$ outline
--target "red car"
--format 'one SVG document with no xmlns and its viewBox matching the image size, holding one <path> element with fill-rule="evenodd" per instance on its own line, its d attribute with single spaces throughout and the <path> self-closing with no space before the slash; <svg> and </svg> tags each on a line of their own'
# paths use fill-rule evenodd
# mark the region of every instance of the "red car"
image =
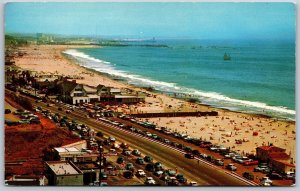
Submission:
<svg viewBox="0 0 300 191">
<path fill-rule="evenodd" d="M 247 166 L 252 165 L 257 165 L 260 163 L 256 160 L 253 160 L 251 159 L 247 161 L 244 161 L 243 165 Z"/>
</svg>

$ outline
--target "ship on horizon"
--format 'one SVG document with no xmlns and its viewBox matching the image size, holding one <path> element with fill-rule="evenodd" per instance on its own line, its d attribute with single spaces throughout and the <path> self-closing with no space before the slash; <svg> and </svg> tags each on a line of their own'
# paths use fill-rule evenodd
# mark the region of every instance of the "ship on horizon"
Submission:
<svg viewBox="0 0 300 191">
<path fill-rule="evenodd" d="M 223 59 L 225 60 L 223 61 L 231 60 L 231 58 L 230 54 L 225 53 Z"/>
</svg>

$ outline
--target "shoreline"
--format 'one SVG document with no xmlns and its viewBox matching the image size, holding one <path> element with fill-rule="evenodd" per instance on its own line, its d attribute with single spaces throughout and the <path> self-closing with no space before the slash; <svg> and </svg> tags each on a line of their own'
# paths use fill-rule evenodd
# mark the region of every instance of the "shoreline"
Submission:
<svg viewBox="0 0 300 191">
<path fill-rule="evenodd" d="M 165 91 L 161 88 L 149 85 L 136 83 L 133 82 L 129 83 L 130 77 L 121 76 L 100 71 L 93 67 L 89 68 L 84 64 L 90 60 L 80 56 L 77 60 L 77 55 L 73 54 L 65 53 L 69 50 L 73 50 L 78 51 L 75 49 L 67 49 L 63 54 L 70 60 L 76 64 L 87 70 L 97 74 L 103 76 L 120 83 L 126 86 L 130 86 L 132 89 L 139 88 L 149 92 L 152 93 L 162 94 L 169 97 L 173 99 L 177 99 L 190 102 L 191 103 L 197 103 L 198 105 L 207 106 L 211 108 L 230 111 L 232 112 L 243 113 L 251 115 L 257 115 L 273 119 L 284 121 L 296 121 L 296 117 L 295 110 L 281 106 L 268 105 L 262 102 L 257 101 L 253 101 L 254 106 L 250 104 L 250 101 L 244 100 L 240 100 L 233 98 L 227 98 L 234 100 L 233 102 L 220 99 L 216 98 L 212 98 L 191 93 L 186 93 L 187 90 L 182 89 L 183 92 L 179 92 L 175 90 Z M 255 104 L 261 104 L 266 106 L 255 106 Z M 286 109 L 286 112 L 279 110 Z M 147 88 L 154 89 L 149 91 Z M 243 104 L 242 102 L 249 102 L 248 104 L 246 103 Z M 80 52 L 78 53 L 88 55 L 84 53 Z M 235 103 L 235 101 L 241 101 L 240 102 Z M 193 102 L 188 100 L 195 100 Z M 81 61 L 85 59 L 87 61 Z M 210 101 L 209 99 L 214 99 Z"/>
<path fill-rule="evenodd" d="M 294 131 L 296 131 L 295 125 L 295 121 L 289 120 L 274 119 L 271 117 L 260 114 L 250 114 L 242 112 L 219 108 L 200 103 L 191 103 L 181 99 L 170 97 L 167 95 L 155 92 L 149 91 L 141 87 L 137 87 L 123 82 L 112 79 L 110 75 L 102 73 L 93 69 L 84 67 L 76 63 L 76 59 L 72 60 L 66 57 L 63 51 L 72 48 L 96 47 L 94 46 L 66 46 L 60 45 L 56 46 L 50 45 L 46 45 L 40 46 L 33 45 L 24 48 L 30 52 L 35 47 L 39 47 L 38 54 L 29 59 L 23 58 L 18 58 L 15 64 L 21 68 L 39 72 L 53 72 L 56 70 L 60 74 L 76 74 L 81 76 L 85 79 L 78 79 L 77 82 L 95 86 L 99 84 L 121 88 L 127 88 L 136 91 L 146 92 L 150 96 L 146 96 L 146 104 L 137 104 L 133 110 L 129 108 L 113 108 L 117 111 L 130 112 L 149 112 L 158 111 L 162 112 L 183 111 L 216 111 L 220 114 L 216 117 L 184 117 L 170 118 L 144 119 L 147 121 L 175 130 L 181 131 L 193 136 L 202 136 L 214 142 L 221 143 L 227 146 L 236 146 L 246 152 L 250 152 L 248 148 L 254 149 L 258 146 L 273 142 L 275 146 L 281 146 L 287 149 L 287 154 L 290 151 L 294 159 L 296 155 L 296 144 Z M 237 135 L 230 137 L 223 138 L 222 133 L 224 128 L 228 132 L 240 134 L 242 130 L 248 132 L 255 130 L 259 131 L 265 137 L 253 137 L 249 134 Z M 235 145 L 234 139 L 242 139 L 247 135 L 250 142 L 246 142 L 241 145 Z M 59 54 L 60 59 L 53 61 L 53 58 Z M 170 104 L 173 108 L 167 108 Z M 254 144 L 249 144 L 252 140 Z M 288 136 L 284 139 L 283 135 Z M 46 59 L 48 61 L 43 63 Z M 286 130 L 289 132 L 285 134 Z M 268 141 L 268 136 L 270 136 Z"/>
</svg>

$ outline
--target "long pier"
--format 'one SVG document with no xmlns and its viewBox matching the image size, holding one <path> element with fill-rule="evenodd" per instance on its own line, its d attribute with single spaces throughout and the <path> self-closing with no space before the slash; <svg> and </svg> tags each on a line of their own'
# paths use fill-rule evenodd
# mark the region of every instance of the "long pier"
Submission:
<svg viewBox="0 0 300 191">
<path fill-rule="evenodd" d="M 218 112 L 214 111 L 210 111 L 212 112 L 176 112 L 158 113 L 144 113 L 134 114 L 130 114 L 131 116 L 139 118 L 145 118 L 162 117 L 175 117 L 192 116 L 218 116 Z"/>
</svg>

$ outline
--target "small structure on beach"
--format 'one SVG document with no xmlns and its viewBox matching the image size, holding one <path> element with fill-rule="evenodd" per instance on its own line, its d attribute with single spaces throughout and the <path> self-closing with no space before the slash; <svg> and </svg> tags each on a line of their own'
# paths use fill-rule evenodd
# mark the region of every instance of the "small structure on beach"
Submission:
<svg viewBox="0 0 300 191">
<path fill-rule="evenodd" d="M 145 96 L 137 95 L 138 96 L 134 95 L 115 95 L 114 97 L 116 102 L 119 103 L 125 104 L 129 104 L 143 102 L 145 101 Z"/>
</svg>

